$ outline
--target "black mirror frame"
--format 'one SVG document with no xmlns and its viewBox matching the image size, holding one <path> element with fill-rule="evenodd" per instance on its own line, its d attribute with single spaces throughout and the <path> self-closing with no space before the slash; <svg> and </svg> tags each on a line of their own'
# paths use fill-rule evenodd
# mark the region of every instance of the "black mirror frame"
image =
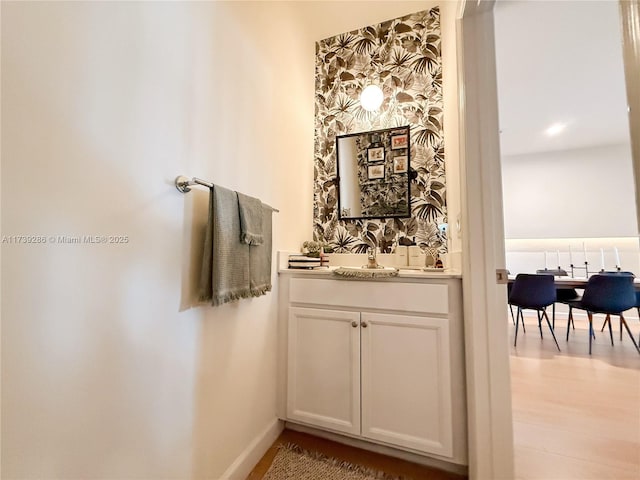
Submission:
<svg viewBox="0 0 640 480">
<path fill-rule="evenodd" d="M 337 175 L 335 180 L 335 184 L 337 196 L 337 212 L 338 220 L 344 221 L 363 220 L 394 218 L 411 218 L 411 182 L 417 178 L 417 172 L 411 166 L 411 142 L 410 125 L 395 127 L 369 131 L 358 132 L 335 136 L 335 151 L 336 169 Z M 362 216 L 358 217 L 350 216 L 346 217 L 342 215 L 340 184 L 340 164 L 338 156 L 338 141 L 342 138 L 364 135 L 374 134 L 399 130 L 406 129 L 407 133 L 407 172 L 405 173 L 407 178 L 407 214 L 392 214 L 382 215 Z"/>
</svg>

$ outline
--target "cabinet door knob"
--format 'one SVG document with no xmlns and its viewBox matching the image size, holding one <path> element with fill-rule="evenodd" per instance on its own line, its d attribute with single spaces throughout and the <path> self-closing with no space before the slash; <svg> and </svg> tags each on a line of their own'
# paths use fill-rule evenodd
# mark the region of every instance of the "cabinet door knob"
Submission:
<svg viewBox="0 0 640 480">
<path fill-rule="evenodd" d="M 367 322 L 363 321 L 361 324 L 361 325 L 363 328 L 367 328 L 368 325 Z"/>
<path fill-rule="evenodd" d="M 352 321 L 351 324 L 353 328 L 356 328 L 358 325 L 359 324 L 355 321 Z"/>
</svg>

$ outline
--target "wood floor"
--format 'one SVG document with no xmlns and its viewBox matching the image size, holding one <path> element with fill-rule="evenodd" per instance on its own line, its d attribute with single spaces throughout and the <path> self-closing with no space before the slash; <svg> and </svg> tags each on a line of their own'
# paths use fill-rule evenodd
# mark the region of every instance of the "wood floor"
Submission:
<svg viewBox="0 0 640 480">
<path fill-rule="evenodd" d="M 303 433 L 285 429 L 280 436 L 259 462 L 247 478 L 247 480 L 261 480 L 271 464 L 277 452 L 277 446 L 284 443 L 293 443 L 309 451 L 316 451 L 328 456 L 336 458 L 355 464 L 385 472 L 390 475 L 410 478 L 414 480 L 463 480 L 467 478 L 461 476 L 376 453 L 349 446 Z"/>
<path fill-rule="evenodd" d="M 543 329 L 544 339 L 540 339 L 536 317 L 525 317 L 527 334 L 519 330 L 517 348 L 513 347 L 513 326 L 511 330 L 511 364 L 516 478 L 524 480 L 583 479 L 606 480 L 640 479 L 640 358 L 625 331 L 620 342 L 618 321 L 614 321 L 614 347 L 610 342 L 608 331 L 601 333 L 602 316 L 595 316 L 596 337 L 592 355 L 588 355 L 587 317 L 575 320 L 576 329 L 570 332 L 569 342 L 565 341 L 566 329 L 566 317 L 559 316 L 556 323 L 556 334 L 562 353 L 558 352 L 546 324 Z M 640 325 L 637 319 L 631 319 L 629 323 L 637 342 Z"/>
</svg>

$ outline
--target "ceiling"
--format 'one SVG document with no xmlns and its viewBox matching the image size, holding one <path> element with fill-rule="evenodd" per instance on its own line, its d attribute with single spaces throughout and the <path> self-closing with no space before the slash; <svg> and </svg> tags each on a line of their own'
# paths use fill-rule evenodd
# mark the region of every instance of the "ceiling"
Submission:
<svg viewBox="0 0 640 480">
<path fill-rule="evenodd" d="M 625 143 L 629 142 L 626 94 L 625 90 L 619 14 L 617 0 L 607 1 L 498 1 L 495 10 L 495 25 L 501 149 L 502 155 L 512 155 Z M 546 135 L 545 130 L 555 123 L 563 123 L 566 129 L 554 136 Z"/>
</svg>

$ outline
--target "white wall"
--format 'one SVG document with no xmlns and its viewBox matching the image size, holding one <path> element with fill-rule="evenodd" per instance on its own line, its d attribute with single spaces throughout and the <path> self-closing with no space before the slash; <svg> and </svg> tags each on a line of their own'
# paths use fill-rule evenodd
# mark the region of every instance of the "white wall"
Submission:
<svg viewBox="0 0 640 480">
<path fill-rule="evenodd" d="M 505 240 L 506 256 L 506 265 L 512 275 L 519 273 L 534 273 L 540 269 L 555 269 L 559 266 L 570 275 L 572 262 L 574 266 L 574 277 L 584 277 L 586 273 L 585 266 L 586 260 L 589 276 L 601 270 L 613 271 L 619 265 L 623 271 L 632 271 L 636 276 L 640 276 L 640 250 L 638 237 L 632 237 L 588 238 L 548 238 L 526 239 L 509 239 Z"/>
<path fill-rule="evenodd" d="M 195 308 L 179 313 L 184 272 L 190 272 L 191 238 L 200 234 L 191 223 L 193 201 L 204 192 L 181 195 L 172 185 L 177 174 L 195 175 L 258 197 L 277 207 L 274 249 L 294 249 L 310 237 L 312 217 L 313 47 L 288 3 L 4 2 L 2 12 L 2 235 L 126 235 L 130 241 L 124 245 L 2 244 L 2 477 L 16 478 L 219 478 L 251 441 L 275 421 L 276 291 L 266 296 L 216 308 Z"/>
<path fill-rule="evenodd" d="M 628 144 L 508 156 L 502 158 L 505 230 L 506 239 L 524 238 L 621 237 L 637 236 L 635 196 L 630 149 Z"/>
</svg>

